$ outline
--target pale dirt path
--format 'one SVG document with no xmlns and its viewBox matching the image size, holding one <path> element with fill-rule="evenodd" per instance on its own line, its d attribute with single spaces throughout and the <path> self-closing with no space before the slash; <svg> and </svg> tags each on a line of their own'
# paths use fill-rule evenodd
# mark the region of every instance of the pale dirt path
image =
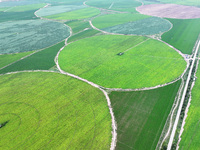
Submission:
<svg viewBox="0 0 200 150">
<path fill-rule="evenodd" d="M 4 74 L 0 74 L 0 76 L 6 75 L 19 73 L 32 72 L 48 72 L 55 73 L 59 73 L 59 72 L 47 70 L 25 70 L 21 71 L 9 72 Z"/>
<path fill-rule="evenodd" d="M 167 150 L 170 150 L 172 146 L 174 137 L 175 135 L 178 123 L 180 114 L 181 114 L 181 111 L 185 97 L 188 87 L 192 72 L 196 58 L 197 54 L 200 44 L 200 40 L 198 38 L 197 42 L 198 44 L 195 50 L 194 57 L 193 55 L 193 60 L 188 76 L 185 87 L 183 93 L 179 107 L 177 114 L 176 119 L 174 123 L 174 124 L 170 138 L 168 145 Z"/>
<path fill-rule="evenodd" d="M 114 2 L 112 2 L 108 9 L 111 9 L 114 4 Z"/>
</svg>

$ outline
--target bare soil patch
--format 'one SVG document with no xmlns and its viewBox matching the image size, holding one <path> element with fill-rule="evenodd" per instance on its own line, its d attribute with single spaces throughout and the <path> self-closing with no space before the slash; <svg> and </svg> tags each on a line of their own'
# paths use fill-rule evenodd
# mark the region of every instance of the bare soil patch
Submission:
<svg viewBox="0 0 200 150">
<path fill-rule="evenodd" d="M 154 16 L 168 18 L 185 19 L 187 19 L 200 18 L 200 8 L 195 7 L 191 6 L 187 6 L 172 4 L 153 4 L 149 5 L 145 5 L 137 7 L 137 11 L 141 13 L 142 14 Z"/>
</svg>

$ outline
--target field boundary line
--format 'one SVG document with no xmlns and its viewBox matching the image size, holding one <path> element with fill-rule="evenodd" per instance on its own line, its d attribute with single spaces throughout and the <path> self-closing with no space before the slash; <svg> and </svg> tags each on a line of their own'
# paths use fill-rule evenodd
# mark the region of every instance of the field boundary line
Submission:
<svg viewBox="0 0 200 150">
<path fill-rule="evenodd" d="M 174 123 L 174 124 L 171 135 L 169 141 L 167 148 L 167 150 L 170 150 L 172 146 L 174 137 L 175 135 L 178 123 L 182 108 L 185 97 L 188 87 L 192 72 L 196 58 L 197 54 L 200 44 L 200 39 L 198 38 L 197 42 L 198 42 L 195 53 L 194 54 L 192 64 L 190 69 L 189 72 L 185 87 L 183 93 L 179 107 L 177 114 L 176 119 Z"/>
</svg>

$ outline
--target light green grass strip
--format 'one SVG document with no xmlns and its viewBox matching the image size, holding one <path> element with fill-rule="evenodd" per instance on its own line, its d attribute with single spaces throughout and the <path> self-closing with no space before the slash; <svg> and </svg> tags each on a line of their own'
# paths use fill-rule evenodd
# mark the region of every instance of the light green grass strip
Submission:
<svg viewBox="0 0 200 150">
<path fill-rule="evenodd" d="M 32 10 L 36 10 L 45 6 L 47 4 L 44 3 L 40 3 L 42 4 L 36 4 L 26 5 L 14 7 L 8 10 L 7 12 L 20 12 Z"/>
<path fill-rule="evenodd" d="M 192 90 L 192 95 L 191 106 L 190 104 L 188 115 L 186 120 L 186 124 L 185 124 L 183 133 L 181 137 L 180 148 L 182 150 L 195 150 L 199 149 L 200 145 L 200 140 L 199 142 L 200 136 L 200 100 L 200 80 L 200 67 L 199 65 L 198 70 L 196 76 L 197 76 L 197 80 L 196 81 L 193 89 Z"/>
<path fill-rule="evenodd" d="M 30 54 L 34 52 L 32 51 L 28 52 L 27 52 L 12 54 L 8 54 L 0 55 L 0 68 L 1 68 L 7 65 L 20 59 L 21 58 Z"/>
<path fill-rule="evenodd" d="M 71 20 L 80 19 L 89 18 L 93 16 L 98 15 L 100 12 L 100 10 L 95 8 L 88 7 L 88 8 L 81 9 L 69 12 L 57 14 L 56 15 L 46 16 L 45 18 L 51 19 L 62 20 Z"/>
<path fill-rule="evenodd" d="M 147 18 L 151 17 L 150 16 L 139 14 L 135 14 L 123 13 L 121 14 L 114 14 L 106 15 L 95 18 L 92 22 L 94 26 L 100 29 L 108 27 L 117 25 L 125 23 L 132 21 L 135 21 Z"/>
<path fill-rule="evenodd" d="M 147 40 L 147 38 L 139 36 L 132 36 L 110 35 L 104 35 L 100 36 L 97 36 L 90 38 L 83 39 L 68 45 L 60 54 L 59 59 L 59 63 L 62 69 L 66 71 L 79 76 L 95 83 L 102 86 L 109 88 L 134 88 L 153 87 L 160 84 L 164 84 L 172 81 L 181 75 L 186 67 L 186 63 L 182 57 L 174 50 L 163 43 L 156 40 L 151 39 Z M 126 52 L 120 56 L 118 54 L 121 52 Z"/>
<path fill-rule="evenodd" d="M 111 118 L 105 97 L 102 91 L 76 79 L 56 73 L 34 72 L 36 73 L 20 73 L 1 76 L 0 81 L 0 125 L 8 122 L 4 127 L 0 128 L 0 134 L 4 137 L 0 141 L 1 149 L 62 149 L 98 149 L 109 150 L 111 141 Z"/>
</svg>

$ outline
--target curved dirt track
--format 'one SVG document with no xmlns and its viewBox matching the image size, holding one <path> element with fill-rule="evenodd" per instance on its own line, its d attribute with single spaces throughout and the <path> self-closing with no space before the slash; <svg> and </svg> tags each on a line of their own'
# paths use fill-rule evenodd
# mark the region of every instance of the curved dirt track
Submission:
<svg viewBox="0 0 200 150">
<path fill-rule="evenodd" d="M 187 6 L 174 4 L 152 4 L 150 5 L 145 5 L 137 7 L 136 10 L 142 14 L 153 16 L 164 18 L 168 18 L 185 19 L 189 19 L 200 18 L 200 8 L 191 6 Z"/>
</svg>

